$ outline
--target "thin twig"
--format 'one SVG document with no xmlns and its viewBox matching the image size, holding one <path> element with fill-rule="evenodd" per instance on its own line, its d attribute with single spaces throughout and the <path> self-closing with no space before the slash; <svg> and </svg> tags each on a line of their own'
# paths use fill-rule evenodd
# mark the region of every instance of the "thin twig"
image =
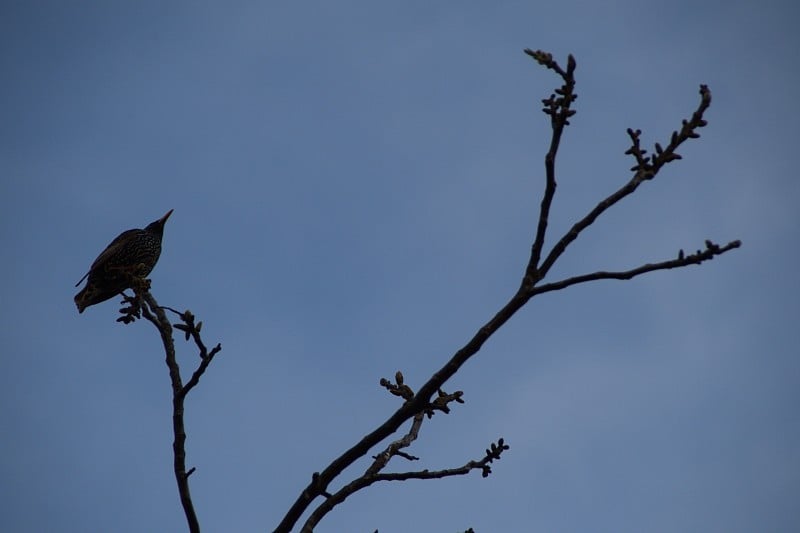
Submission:
<svg viewBox="0 0 800 533">
<path fill-rule="evenodd" d="M 593 273 L 581 275 L 535 287 L 530 292 L 535 295 L 562 289 L 576 284 L 605 279 L 628 280 L 643 274 L 659 270 L 664 270 L 683 267 L 704 262 L 733 249 L 741 247 L 741 241 L 735 240 L 724 246 L 715 245 L 709 241 L 706 242 L 707 248 L 690 255 L 685 255 L 681 249 L 678 258 L 655 263 L 650 263 L 625 271 L 598 271 Z"/>
<path fill-rule="evenodd" d="M 373 462 L 362 477 L 369 477 L 375 475 L 379 472 L 388 464 L 392 457 L 397 456 L 401 449 L 408 447 L 414 441 L 418 438 L 419 431 L 421 427 L 425 417 L 424 413 L 419 413 L 414 416 L 411 427 L 406 435 L 390 444 L 384 451 L 376 455 Z"/>
<path fill-rule="evenodd" d="M 427 470 L 393 473 L 380 473 L 368 471 L 363 475 L 348 484 L 321 503 L 311 514 L 301 529 L 301 533 L 311 533 L 321 519 L 337 505 L 341 503 L 354 493 L 380 481 L 403 481 L 411 479 L 439 479 L 467 474 L 473 470 L 480 469 L 483 477 L 487 477 L 491 472 L 490 464 L 495 460 L 499 460 L 503 451 L 508 450 L 509 446 L 504 443 L 504 439 L 500 438 L 496 444 L 492 443 L 481 460 L 470 460 L 462 466 L 454 468 L 437 470 Z M 415 417 L 414 424 L 421 424 L 422 417 Z"/>
<path fill-rule="evenodd" d="M 556 71 L 565 83 L 558 90 L 547 99 L 541 100 L 544 105 L 543 112 L 551 117 L 552 134 L 550 145 L 545 157 L 545 189 L 540 206 L 540 210 L 535 238 L 531 250 L 531 254 L 524 278 L 522 283 L 529 286 L 536 283 L 543 276 L 537 270 L 545 239 L 551 205 L 554 197 L 557 185 L 555 175 L 555 168 L 556 158 L 563 130 L 569 123 L 569 118 L 575 114 L 575 110 L 569 108 L 578 95 L 574 93 L 575 81 L 574 74 L 576 63 L 573 56 L 569 55 L 567 71 L 563 70 L 552 58 L 551 54 L 539 50 L 535 51 L 526 48 L 524 52 L 548 68 Z"/>
<path fill-rule="evenodd" d="M 173 309 L 164 307 L 179 315 L 185 324 L 175 324 L 175 328 L 184 332 L 186 340 L 192 339 L 195 343 L 198 349 L 199 355 L 201 361 L 198 367 L 193 373 L 191 377 L 182 390 L 184 397 L 194 387 L 199 383 L 199 379 L 204 373 L 216 354 L 222 349 L 219 343 L 209 352 L 200 335 L 200 331 L 202 327 L 202 322 L 195 323 L 194 316 L 188 309 L 182 313 L 178 313 Z"/>
<path fill-rule="evenodd" d="M 558 258 L 562 255 L 571 243 L 604 212 L 635 191 L 643 181 L 650 180 L 656 176 L 663 166 L 670 162 L 682 158 L 676 152 L 677 148 L 686 140 L 699 138 L 699 134 L 695 130 L 706 126 L 707 122 L 703 119 L 703 115 L 711 103 L 711 93 L 707 86 L 701 84 L 700 89 L 701 100 L 689 121 L 683 120 L 680 132 L 673 132 L 670 143 L 665 150 L 656 142 L 656 149 L 657 155 L 645 157 L 646 150 L 641 149 L 639 145 L 639 138 L 641 131 L 628 129 L 628 133 L 632 140 L 632 146 L 625 152 L 636 158 L 637 163 L 631 170 L 635 172 L 629 181 L 616 191 L 600 202 L 585 216 L 573 225 L 570 229 L 556 244 L 538 268 L 539 279 L 544 278 Z"/>
</svg>

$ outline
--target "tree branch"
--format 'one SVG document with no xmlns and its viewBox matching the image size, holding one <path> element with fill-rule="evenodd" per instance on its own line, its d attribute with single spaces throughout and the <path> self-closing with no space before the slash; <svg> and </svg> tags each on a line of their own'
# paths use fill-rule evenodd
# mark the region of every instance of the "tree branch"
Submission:
<svg viewBox="0 0 800 533">
<path fill-rule="evenodd" d="M 581 283 L 604 279 L 628 280 L 640 275 L 658 270 L 664 270 L 683 267 L 704 262 L 733 249 L 741 247 L 741 241 L 735 240 L 722 247 L 707 240 L 705 250 L 698 250 L 693 254 L 686 256 L 681 249 L 677 258 L 656 263 L 647 263 L 631 270 L 610 272 L 602 271 L 581 275 L 535 287 L 531 290 L 532 296 L 561 289 Z"/>
<path fill-rule="evenodd" d="M 684 142 L 689 139 L 699 138 L 699 134 L 695 130 L 706 126 L 707 122 L 703 119 L 703 115 L 711 103 L 711 93 L 707 86 L 701 84 L 700 89 L 701 100 L 690 120 L 683 120 L 680 133 L 674 131 L 666 150 L 662 149 L 660 144 L 656 143 L 656 156 L 645 156 L 646 150 L 641 149 L 639 143 L 640 130 L 627 129 L 633 145 L 624 153 L 632 155 L 638 163 L 630 169 L 635 172 L 632 178 L 619 189 L 596 205 L 587 215 L 577 222 L 571 228 L 556 244 L 538 269 L 539 279 L 544 278 L 549 270 L 570 244 L 605 211 L 635 191 L 643 181 L 654 179 L 661 168 L 669 162 L 681 159 L 680 155 L 676 153 L 676 149 Z"/>
<path fill-rule="evenodd" d="M 133 283 L 134 297 L 123 294 L 123 303 L 128 304 L 119 311 L 123 314 L 118 321 L 128 324 L 143 316 L 157 328 L 160 334 L 165 352 L 173 395 L 173 468 L 181 502 L 190 532 L 199 533 L 200 527 L 191 496 L 188 478 L 195 471 L 194 467 L 186 471 L 186 452 L 185 447 L 186 437 L 184 418 L 184 402 L 189 391 L 198 384 L 201 377 L 215 356 L 222 349 L 219 343 L 209 352 L 201 338 L 200 333 L 202 322 L 195 323 L 193 314 L 189 310 L 180 313 L 168 307 L 159 306 L 149 290 L 150 281 L 138 279 Z M 166 317 L 165 308 L 179 315 L 183 323 L 174 325 L 175 329 L 183 331 L 187 341 L 192 338 L 198 348 L 201 362 L 185 386 L 182 381 L 179 365 L 177 361 L 173 335 L 173 326 Z"/>
<path fill-rule="evenodd" d="M 171 308 L 164 307 L 178 315 L 184 323 L 182 324 L 175 324 L 174 328 L 184 332 L 185 336 L 185 340 L 193 339 L 198 349 L 201 362 L 181 391 L 184 396 L 199 383 L 199 379 L 204 373 L 216 354 L 221 350 L 221 344 L 217 344 L 210 353 L 200 337 L 200 331 L 202 327 L 202 321 L 195 324 L 194 315 L 188 310 L 182 313 L 180 313 Z"/>
<path fill-rule="evenodd" d="M 537 269 L 545 239 L 550 209 L 557 185 L 555 177 L 555 163 L 561 137 L 564 129 L 569 123 L 569 118 L 577 112 L 569 108 L 578 95 L 574 93 L 575 80 L 574 75 L 576 64 L 574 57 L 570 54 L 568 58 L 568 66 L 566 72 L 553 60 L 551 54 L 541 51 L 532 51 L 526 48 L 524 52 L 549 69 L 556 71 L 565 83 L 548 98 L 541 100 L 545 107 L 541 110 L 551 117 L 552 135 L 549 149 L 545 156 L 545 166 L 546 180 L 545 191 L 542 198 L 535 240 L 532 246 L 530 258 L 523 281 L 527 285 L 534 285 L 540 278 Z"/>
<path fill-rule="evenodd" d="M 435 479 L 465 474 L 474 469 L 481 469 L 483 477 L 487 477 L 491 472 L 490 462 L 499 460 L 501 452 L 509 449 L 501 437 L 497 444 L 492 443 L 484 458 L 478 461 L 470 461 L 461 467 L 434 471 L 427 470 L 401 473 L 380 473 L 394 456 L 400 456 L 410 460 L 417 460 L 417 458 L 401 451 L 417 439 L 425 417 L 431 418 L 436 410 L 449 412 L 447 404 L 453 401 L 463 403 L 461 390 L 450 395 L 440 390 L 437 398 L 431 405 L 431 409 L 414 415 L 412 424 L 408 432 L 401 438 L 389 444 L 384 451 L 373 457 L 374 461 L 367 469 L 363 475 L 349 483 L 332 495 L 326 494 L 326 498 L 311 514 L 301 529 L 302 533 L 310 533 L 327 513 L 354 493 L 379 481 L 400 481 L 408 479 Z M 382 378 L 380 384 L 393 394 L 404 397 L 408 402 L 413 396 L 413 391 L 403 383 L 402 373 L 396 372 L 396 385 Z"/>
<path fill-rule="evenodd" d="M 504 440 L 500 438 L 497 443 L 491 443 L 490 448 L 486 450 L 486 455 L 480 460 L 472 460 L 460 467 L 431 471 L 427 470 L 397 473 L 385 473 L 359 477 L 320 504 L 309 517 L 301 529 L 301 533 L 312 533 L 314 528 L 325 515 L 337 505 L 356 492 L 377 482 L 384 481 L 403 481 L 411 479 L 438 479 L 468 474 L 473 470 L 480 469 L 483 477 L 487 477 L 491 472 L 490 464 L 495 460 L 499 460 L 502 452 L 509 449 L 508 445 L 504 444 Z"/>
<path fill-rule="evenodd" d="M 370 449 L 397 431 L 404 422 L 430 410 L 432 397 L 483 345 L 498 330 L 535 295 L 596 279 L 628 279 L 647 272 L 697 264 L 740 246 L 740 241 L 734 241 L 722 248 L 709 242 L 706 250 L 687 257 L 681 252 L 678 259 L 643 266 L 626 272 L 597 272 L 560 281 L 537 287 L 569 245 L 606 210 L 634 192 L 643 181 L 653 179 L 664 165 L 681 157 L 675 151 L 686 140 L 699 137 L 695 130 L 706 125 L 703 115 L 711 101 L 711 93 L 705 85 L 700 86 L 701 102 L 689 120 L 684 120 L 680 132 L 674 132 L 666 149 L 656 142 L 654 155 L 648 156 L 639 143 L 640 130 L 628 130 L 632 144 L 627 153 L 635 158 L 634 174 L 628 183 L 599 203 L 585 216 L 574 224 L 541 261 L 551 205 L 556 189 L 555 162 L 563 131 L 575 111 L 570 107 L 576 96 L 574 89 L 575 59 L 569 55 L 566 71 L 547 52 L 526 50 L 525 53 L 547 68 L 556 72 L 564 83 L 547 99 L 543 100 L 544 112 L 550 116 L 553 131 L 548 152 L 545 157 L 545 190 L 542 199 L 536 232 L 531 248 L 531 255 L 518 290 L 498 312 L 476 332 L 472 338 L 423 384 L 418 393 L 409 397 L 399 381 L 394 393 L 405 398 L 406 402 L 383 423 L 334 460 L 321 472 L 313 474 L 311 481 L 300 494 L 276 528 L 276 533 L 289 533 L 314 499 L 323 494 L 327 499 L 311 514 L 325 513 L 337 503 L 327 491 L 327 486 L 349 466 L 368 453 Z M 376 474 L 372 477 L 358 479 L 351 483 L 374 483 Z M 351 493 L 348 485 L 335 494 L 343 498 Z M 310 517 L 307 523 L 316 523 Z"/>
<path fill-rule="evenodd" d="M 190 532 L 199 533 L 200 529 L 199 523 L 191 497 L 186 464 L 184 412 L 184 401 L 183 386 L 172 336 L 172 327 L 165 314 L 147 289 L 136 292 L 136 296 L 142 299 L 146 303 L 141 308 L 143 316 L 153 324 L 159 331 L 165 351 L 167 364 L 173 393 L 173 412 L 172 416 L 173 426 L 173 468 L 181 502 Z"/>
<path fill-rule="evenodd" d="M 413 399 L 407 402 L 387 419 L 383 424 L 368 434 L 330 463 L 322 472 L 315 474 L 307 487 L 303 490 L 276 529 L 274 533 L 289 533 L 294 525 L 313 500 L 326 492 L 328 484 L 340 474 L 343 470 L 368 453 L 370 449 L 397 431 L 402 423 L 428 408 L 431 396 L 473 355 L 479 351 L 483 344 L 525 304 L 532 297 L 521 288 L 494 317 L 481 328 L 466 345 L 456 352 L 451 359 L 428 380 Z"/>
</svg>

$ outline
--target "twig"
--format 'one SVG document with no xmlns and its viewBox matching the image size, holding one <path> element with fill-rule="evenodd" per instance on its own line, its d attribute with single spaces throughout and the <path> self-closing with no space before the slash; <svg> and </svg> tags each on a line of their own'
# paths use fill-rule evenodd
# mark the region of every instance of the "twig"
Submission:
<svg viewBox="0 0 800 533">
<path fill-rule="evenodd" d="M 462 391 L 457 391 L 451 395 L 440 390 L 437 399 L 425 410 L 416 414 L 409 430 L 403 437 L 391 443 L 380 453 L 373 457 L 374 461 L 361 476 L 332 495 L 325 493 L 326 500 L 311 514 L 302 528 L 301 532 L 311 532 L 318 522 L 337 505 L 342 502 L 352 493 L 383 479 L 379 473 L 385 468 L 393 457 L 399 456 L 412 461 L 419 458 L 401 451 L 409 446 L 418 438 L 419 432 L 425 417 L 431 418 L 436 411 L 449 413 L 450 409 L 447 404 L 451 402 L 464 403 Z M 413 390 L 405 384 L 403 375 L 399 370 L 395 375 L 395 384 L 384 378 L 380 379 L 380 385 L 394 395 L 403 397 L 407 402 L 414 397 Z M 483 463 L 482 467 L 487 467 L 488 463 Z M 453 473 L 437 476 L 444 477 Z M 389 477 L 384 480 L 390 480 L 393 478 Z M 493 443 L 492 449 L 496 450 Z M 423 476 L 428 474 L 419 474 Z"/>
<path fill-rule="evenodd" d="M 535 268 L 540 279 L 544 278 L 556 261 L 573 241 L 603 213 L 608 209 L 635 191 L 643 181 L 654 179 L 661 168 L 668 163 L 682 158 L 675 151 L 682 143 L 689 139 L 694 139 L 700 136 L 695 130 L 706 126 L 707 122 L 703 119 L 703 115 L 711 103 L 711 93 L 707 86 L 701 84 L 700 89 L 701 100 L 690 120 L 683 120 L 680 132 L 673 132 L 667 149 L 662 149 L 660 144 L 656 143 L 656 155 L 645 157 L 646 150 L 640 149 L 639 142 L 640 130 L 627 130 L 633 145 L 625 152 L 636 158 L 637 164 L 630 169 L 635 172 L 630 180 L 616 191 L 600 202 L 585 216 L 573 225 L 570 229 L 554 246 L 542 264 Z M 527 287 L 532 289 L 535 282 Z"/>
<path fill-rule="evenodd" d="M 541 110 L 551 118 L 552 133 L 550 145 L 545 157 L 545 170 L 546 174 L 545 191 L 542 198 L 535 239 L 532 246 L 530 259 L 522 282 L 527 285 L 533 285 L 543 276 L 537 270 L 545 239 L 550 209 L 557 185 L 555 177 L 555 162 L 563 130 L 569 123 L 568 119 L 577 112 L 570 107 L 577 97 L 574 92 L 575 82 L 574 73 L 576 66 L 575 58 L 569 54 L 567 70 L 563 70 L 552 58 L 551 54 L 539 50 L 535 51 L 526 48 L 524 52 L 546 67 L 557 72 L 565 83 L 546 99 L 541 100 L 545 107 Z"/>
<path fill-rule="evenodd" d="M 658 270 L 664 270 L 683 267 L 704 262 L 733 249 L 741 247 L 741 241 L 735 240 L 724 246 L 716 245 L 710 241 L 706 241 L 706 250 L 697 250 L 694 254 L 686 255 L 680 250 L 677 258 L 656 263 L 650 263 L 625 271 L 598 271 L 593 273 L 576 276 L 562 280 L 534 287 L 530 292 L 535 295 L 562 289 L 574 285 L 591 281 L 606 279 L 628 280 L 640 275 Z"/>
<path fill-rule="evenodd" d="M 501 439 L 490 445 L 482 459 L 469 461 L 460 467 L 437 470 L 421 470 L 410 472 L 402 472 L 384 473 L 380 472 L 394 455 L 402 455 L 399 449 L 407 446 L 417 438 L 425 416 L 419 412 L 414 418 L 411 428 L 403 438 L 392 443 L 382 453 L 375 457 L 375 461 L 362 476 L 355 479 L 333 494 L 328 496 L 310 515 L 301 529 L 301 533 L 311 533 L 319 522 L 335 507 L 360 490 L 380 481 L 405 481 L 409 479 L 438 479 L 455 476 L 461 476 L 480 468 L 482 477 L 487 477 L 492 471 L 490 464 L 494 461 L 499 460 L 502 453 L 510 447 Z"/>
<path fill-rule="evenodd" d="M 480 469 L 483 477 L 487 477 L 491 472 L 491 462 L 500 459 L 503 452 L 509 449 L 508 445 L 504 443 L 504 438 L 499 438 L 496 444 L 492 442 L 481 460 L 470 460 L 462 466 L 454 468 L 437 470 L 427 470 L 393 473 L 380 473 L 368 471 L 362 476 L 352 481 L 320 504 L 311 514 L 301 529 L 301 533 L 311 533 L 320 520 L 337 505 L 341 503 L 354 493 L 380 481 L 405 481 L 411 479 L 439 479 L 467 474 L 473 470 Z M 422 416 L 414 418 L 414 424 L 421 424 Z"/>
<path fill-rule="evenodd" d="M 200 331 L 202 327 L 202 321 L 195 324 L 194 315 L 188 310 L 182 313 L 180 313 L 168 307 L 163 307 L 177 314 L 183 320 L 184 324 L 175 324 L 174 328 L 184 332 L 186 340 L 193 339 L 198 349 L 201 361 L 198 367 L 193 373 L 190 379 L 182 389 L 182 395 L 187 395 L 189 391 L 199 383 L 199 380 L 217 353 L 221 351 L 221 344 L 218 344 L 209 352 L 202 340 L 200 335 Z"/>
<path fill-rule="evenodd" d="M 382 452 L 374 456 L 374 461 L 367 469 L 362 477 L 369 477 L 375 475 L 388 465 L 389 461 L 395 456 L 399 454 L 401 449 L 408 447 L 414 441 L 418 438 L 419 431 L 426 416 L 422 413 L 418 413 L 414 418 L 408 433 L 401 438 L 393 442 Z"/>
</svg>

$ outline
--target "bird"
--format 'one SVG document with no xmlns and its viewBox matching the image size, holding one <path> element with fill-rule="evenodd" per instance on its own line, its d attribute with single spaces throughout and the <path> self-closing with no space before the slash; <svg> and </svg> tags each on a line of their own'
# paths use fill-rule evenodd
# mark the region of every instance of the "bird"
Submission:
<svg viewBox="0 0 800 533">
<path fill-rule="evenodd" d="M 88 307 L 105 301 L 112 298 L 133 286 L 137 278 L 143 279 L 152 271 L 160 256 L 165 223 L 174 210 L 170 209 L 164 216 L 148 225 L 143 229 L 132 229 L 125 231 L 115 238 L 99 255 L 92 264 L 88 271 L 75 286 L 77 287 L 88 277 L 87 285 L 75 295 L 74 300 L 80 314 Z"/>
</svg>

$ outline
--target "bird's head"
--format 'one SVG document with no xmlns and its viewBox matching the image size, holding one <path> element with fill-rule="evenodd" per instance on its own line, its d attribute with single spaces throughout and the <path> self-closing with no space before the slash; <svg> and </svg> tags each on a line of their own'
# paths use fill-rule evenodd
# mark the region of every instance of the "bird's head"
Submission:
<svg viewBox="0 0 800 533">
<path fill-rule="evenodd" d="M 166 222 L 169 217 L 172 213 L 174 209 L 170 209 L 164 216 L 157 220 L 149 224 L 145 229 L 147 231 L 156 232 L 160 234 L 163 233 L 163 229 Z"/>
</svg>

